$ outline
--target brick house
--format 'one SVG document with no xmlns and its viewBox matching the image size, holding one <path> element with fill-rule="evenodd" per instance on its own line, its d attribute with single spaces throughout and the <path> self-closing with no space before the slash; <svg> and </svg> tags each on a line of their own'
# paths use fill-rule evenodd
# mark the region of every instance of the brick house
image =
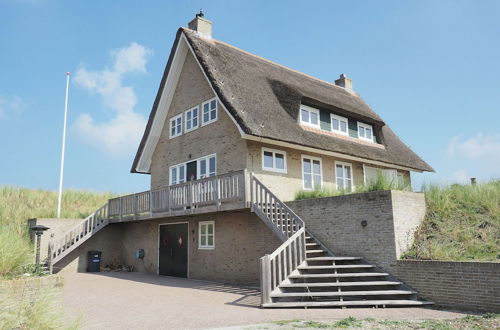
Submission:
<svg viewBox="0 0 500 330">
<path fill-rule="evenodd" d="M 352 89 L 352 81 L 343 74 L 332 84 L 272 62 L 212 38 L 212 23 L 199 14 L 189 24 L 189 28 L 180 28 L 177 33 L 146 128 L 131 169 L 133 173 L 150 174 L 151 190 L 113 199 L 73 229 L 49 243 L 50 264 L 55 271 L 72 266 L 84 271 L 86 250 L 97 249 L 103 251 L 103 261 L 118 259 L 140 271 L 156 274 L 261 286 L 263 307 L 305 306 L 421 305 L 413 291 L 387 273 L 357 256 L 339 256 L 307 229 L 307 223 L 284 203 L 293 200 L 297 192 L 321 187 L 354 191 L 380 172 L 391 179 L 411 183 L 410 172 L 434 171 L 431 167 L 404 144 L 384 122 Z"/>
</svg>

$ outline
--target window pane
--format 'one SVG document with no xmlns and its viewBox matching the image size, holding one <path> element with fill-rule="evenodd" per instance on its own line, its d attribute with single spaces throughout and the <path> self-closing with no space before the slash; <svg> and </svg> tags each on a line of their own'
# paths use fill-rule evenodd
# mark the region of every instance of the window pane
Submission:
<svg viewBox="0 0 500 330">
<path fill-rule="evenodd" d="M 365 131 L 363 127 L 359 127 L 359 135 L 360 137 L 364 137 L 365 136 L 365 132 L 363 131 Z"/>
<path fill-rule="evenodd" d="M 343 172 L 343 166 L 341 165 L 336 165 L 336 174 L 337 178 L 342 178 L 344 177 Z"/>
<path fill-rule="evenodd" d="M 201 240 L 200 245 L 202 246 L 206 246 L 207 241 L 206 239 L 207 237 L 202 235 L 201 238 Z"/>
<path fill-rule="evenodd" d="M 313 172 L 311 170 L 311 163 L 309 159 L 303 159 L 303 169 L 304 173 L 309 173 Z"/>
<path fill-rule="evenodd" d="M 209 120 L 209 113 L 207 112 L 208 113 L 204 113 L 203 117 L 203 121 L 206 122 L 210 121 Z"/>
<path fill-rule="evenodd" d="M 309 112 L 306 110 L 302 109 L 301 112 L 301 121 L 305 122 L 309 122 Z"/>
<path fill-rule="evenodd" d="M 201 234 L 204 235 L 207 233 L 206 228 L 207 230 L 207 225 L 203 224 L 201 226 Z"/>
<path fill-rule="evenodd" d="M 209 224 L 207 225 L 208 231 L 207 230 L 208 234 L 213 234 L 213 224 Z"/>
<path fill-rule="evenodd" d="M 264 167 L 269 168 L 273 168 L 273 154 L 272 152 L 264 151 Z"/>
<path fill-rule="evenodd" d="M 196 117 L 194 118 L 193 118 L 192 122 L 192 126 L 195 127 L 199 126 L 198 125 L 198 118 Z"/>
<path fill-rule="evenodd" d="M 372 139 L 372 134 L 371 129 L 367 128 L 366 129 L 366 138 L 371 139 Z"/>
<path fill-rule="evenodd" d="M 193 114 L 193 118 L 197 118 L 198 116 L 198 108 L 196 108 L 192 110 Z"/>
<path fill-rule="evenodd" d="M 321 186 L 321 176 L 316 174 L 315 174 L 313 178 L 314 182 L 314 187 L 316 188 L 320 188 Z"/>
<path fill-rule="evenodd" d="M 339 128 L 339 121 L 336 119 L 332 119 L 332 126 L 333 130 L 337 130 L 338 132 Z"/>
<path fill-rule="evenodd" d="M 341 121 L 340 124 L 340 130 L 343 132 L 347 132 L 347 125 L 345 121 Z"/>
<path fill-rule="evenodd" d="M 200 161 L 200 178 L 202 178 L 206 177 L 206 161 L 207 160 L 203 159 L 201 160 Z"/>
<path fill-rule="evenodd" d="M 345 189 L 348 191 L 352 191 L 352 186 L 350 178 L 349 180 L 346 180 L 345 185 Z"/>
<path fill-rule="evenodd" d="M 215 109 L 216 107 L 216 100 L 212 100 L 210 104 L 211 109 Z"/>
<path fill-rule="evenodd" d="M 284 156 L 283 154 L 276 153 L 275 156 L 275 167 L 278 169 L 284 170 L 285 169 L 285 165 Z"/>
<path fill-rule="evenodd" d="M 212 176 L 216 174 L 216 159 L 215 157 L 211 157 L 209 160 L 209 175 Z"/>
<path fill-rule="evenodd" d="M 321 161 L 315 160 L 313 162 L 313 173 L 317 175 L 319 175 L 321 173 L 320 162 Z"/>
<path fill-rule="evenodd" d="M 173 125 L 171 125 L 171 136 L 174 136 L 175 134 L 175 130 L 176 132 L 175 127 L 174 125 Z"/>
<path fill-rule="evenodd" d="M 350 179 L 351 177 L 351 168 L 349 166 L 345 166 L 344 168 L 345 174 L 345 178 Z"/>
<path fill-rule="evenodd" d="M 184 182 L 185 180 L 185 170 L 184 166 L 180 166 L 179 169 L 179 182 Z"/>
<path fill-rule="evenodd" d="M 310 113 L 311 123 L 317 125 L 318 123 L 318 114 L 314 112 L 312 112 Z"/>
<path fill-rule="evenodd" d="M 312 187 L 312 175 L 310 174 L 304 173 L 304 187 L 307 189 L 311 189 Z"/>
<path fill-rule="evenodd" d="M 214 244 L 214 240 L 213 236 L 208 236 L 208 242 L 207 246 L 213 246 Z"/>
<path fill-rule="evenodd" d="M 344 183 L 342 178 L 337 178 L 336 183 L 337 181 L 337 188 L 339 189 L 343 189 L 343 183 Z"/>
<path fill-rule="evenodd" d="M 177 182 L 177 168 L 172 168 L 171 171 L 171 180 L 172 184 L 176 184 Z"/>
<path fill-rule="evenodd" d="M 189 121 L 191 120 L 192 116 L 191 110 L 190 112 L 189 110 L 186 114 L 186 120 Z"/>
</svg>

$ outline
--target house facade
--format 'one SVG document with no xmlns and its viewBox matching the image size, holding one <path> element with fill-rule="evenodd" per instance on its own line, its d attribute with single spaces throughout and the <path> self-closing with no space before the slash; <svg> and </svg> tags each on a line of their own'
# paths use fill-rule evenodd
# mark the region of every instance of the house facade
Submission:
<svg viewBox="0 0 500 330">
<path fill-rule="evenodd" d="M 178 30 L 145 131 L 132 166 L 131 172 L 151 175 L 151 187 L 148 191 L 113 199 L 62 238 L 49 243 L 50 264 L 59 270 L 72 264 L 83 271 L 82 256 L 91 248 L 102 250 L 104 260 L 118 259 L 142 272 L 251 285 L 261 284 L 263 307 L 279 307 L 280 298 L 286 304 L 303 296 L 310 286 L 319 288 L 318 297 L 333 297 L 328 306 L 366 305 L 366 299 L 346 299 L 362 295 L 373 296 L 368 305 L 375 306 L 387 304 L 381 297 L 407 297 L 393 304 L 418 305 L 413 291 L 405 289 L 378 290 L 377 286 L 398 287 L 404 284 L 384 279 L 390 274 L 375 271 L 375 266 L 361 262 L 361 257 L 337 256 L 306 229 L 307 224 L 286 205 L 301 190 L 328 189 L 354 192 L 381 173 L 391 180 L 411 185 L 410 173 L 434 170 L 403 143 L 386 124 L 352 89 L 352 81 L 343 74 L 334 83 L 326 82 L 254 55 L 215 39 L 211 35 L 212 23 L 199 14 L 186 27 Z M 334 285 L 363 289 L 363 294 L 348 289 L 345 297 L 332 287 L 329 275 L 338 282 Z M 339 285 L 339 278 L 347 278 L 347 282 Z"/>
</svg>

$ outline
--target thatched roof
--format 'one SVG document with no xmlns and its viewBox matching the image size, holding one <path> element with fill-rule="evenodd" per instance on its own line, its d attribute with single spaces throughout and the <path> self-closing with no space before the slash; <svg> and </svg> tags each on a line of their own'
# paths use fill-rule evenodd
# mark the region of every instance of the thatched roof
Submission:
<svg viewBox="0 0 500 330">
<path fill-rule="evenodd" d="M 223 104 L 246 134 L 349 155 L 402 166 L 421 171 L 434 171 L 431 167 L 403 143 L 373 110 L 356 94 L 348 91 L 343 88 L 285 67 L 216 40 L 202 38 L 189 29 L 181 28 L 176 39 L 177 44 L 180 32 L 184 34 L 209 80 Z M 381 143 L 386 148 L 378 148 L 368 145 L 304 130 L 298 123 L 299 108 L 301 103 L 308 103 L 373 125 Z M 142 147 L 149 133 L 147 127 L 132 169 L 133 172 Z M 151 122 L 158 102 L 155 102 L 150 118 Z"/>
</svg>

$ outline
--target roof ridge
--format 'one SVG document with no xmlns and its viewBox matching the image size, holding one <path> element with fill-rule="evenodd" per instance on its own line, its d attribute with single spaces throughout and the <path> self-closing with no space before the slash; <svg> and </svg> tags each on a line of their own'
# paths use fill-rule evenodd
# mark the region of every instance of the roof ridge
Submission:
<svg viewBox="0 0 500 330">
<path fill-rule="evenodd" d="M 359 98 L 359 95 L 355 92 L 350 92 L 346 90 L 346 89 L 331 82 L 324 80 L 303 72 L 286 66 L 270 60 L 258 55 L 251 53 L 247 51 L 225 42 L 214 38 L 209 39 L 205 39 L 198 36 L 198 38 L 206 42 L 215 42 L 229 47 L 269 63 L 285 69 L 307 77 L 311 79 L 319 81 L 319 82 L 327 84 L 340 89 L 350 94 Z M 196 35 L 193 31 L 187 28 L 183 27 L 183 31 L 186 31 Z"/>
</svg>

